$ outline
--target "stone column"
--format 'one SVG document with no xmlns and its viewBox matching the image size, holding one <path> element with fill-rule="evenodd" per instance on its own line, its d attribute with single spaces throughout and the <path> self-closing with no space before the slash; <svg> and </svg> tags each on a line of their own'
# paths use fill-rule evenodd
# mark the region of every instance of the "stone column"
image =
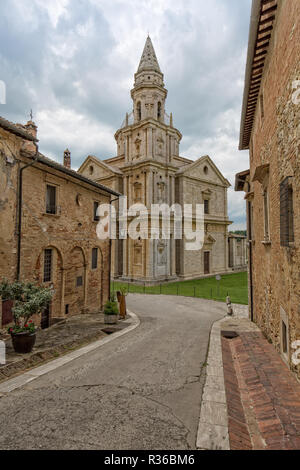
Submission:
<svg viewBox="0 0 300 470">
<path fill-rule="evenodd" d="M 131 161 L 132 158 L 130 157 L 132 157 L 131 152 L 132 151 L 131 146 L 131 134 L 129 134 L 128 137 L 128 161 Z"/>
<path fill-rule="evenodd" d="M 225 227 L 224 241 L 225 245 L 225 270 L 228 270 L 229 266 L 229 247 L 227 231 L 226 225 Z"/>
<path fill-rule="evenodd" d="M 233 251 L 232 249 L 233 257 L 233 267 L 237 266 L 236 265 L 236 240 L 237 239 L 233 238 Z"/>
<path fill-rule="evenodd" d="M 156 151 L 156 129 L 154 128 L 152 128 L 152 151 L 151 158 L 155 159 Z"/>
<path fill-rule="evenodd" d="M 148 127 L 147 130 L 147 142 L 148 146 L 147 151 L 147 158 L 152 159 L 153 157 L 153 131 L 152 127 Z"/>
<path fill-rule="evenodd" d="M 125 238 L 127 239 L 121 241 L 123 244 L 123 271 L 122 275 L 123 277 L 127 277 L 128 273 L 127 258 L 127 242 L 128 238 Z"/>
</svg>

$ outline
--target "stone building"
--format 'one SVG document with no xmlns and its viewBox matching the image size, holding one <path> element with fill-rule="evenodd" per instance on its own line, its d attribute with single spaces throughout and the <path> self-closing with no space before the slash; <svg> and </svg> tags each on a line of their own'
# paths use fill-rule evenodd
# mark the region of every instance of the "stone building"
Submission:
<svg viewBox="0 0 300 470">
<path fill-rule="evenodd" d="M 246 170 L 236 176 L 236 191 L 246 191 L 249 247 L 249 299 L 252 320 L 257 323 L 290 367 L 300 375 L 296 342 L 300 340 L 300 168 L 300 5 L 299 0 L 277 1 L 253 0 L 252 10 L 240 140 L 240 150 L 250 150 L 250 170 Z"/>
<path fill-rule="evenodd" d="M 209 156 L 204 156 L 195 161 L 180 156 L 179 151 L 182 134 L 173 126 L 173 116 L 166 113 L 166 105 L 167 91 L 164 84 L 164 77 L 160 69 L 150 37 L 148 36 L 135 79 L 134 87 L 131 92 L 133 103 L 133 112 L 127 115 L 120 129 L 116 132 L 117 156 L 103 161 L 93 156 L 88 157 L 78 171 L 82 174 L 127 196 L 129 206 L 140 202 L 150 210 L 151 204 L 165 203 L 170 206 L 175 203 L 184 204 L 205 204 L 205 241 L 203 249 L 198 251 L 185 251 L 184 240 L 175 240 L 173 231 L 170 240 L 135 240 L 128 239 L 114 244 L 113 263 L 113 270 L 115 278 L 148 282 L 177 279 L 190 279 L 216 273 L 224 273 L 228 271 L 228 228 L 229 222 L 227 208 L 227 191 L 230 184 L 220 172 Z"/>
<path fill-rule="evenodd" d="M 34 123 L 30 121 L 24 126 L 13 124 L 0 117 L 0 279 L 33 281 L 45 287 L 53 286 L 55 293 L 51 305 L 42 318 L 43 326 L 47 326 L 56 317 L 65 317 L 83 312 L 95 313 L 100 311 L 109 294 L 110 272 L 110 241 L 99 241 L 96 234 L 97 219 L 95 211 L 99 203 L 110 203 L 111 195 L 118 196 L 118 193 L 86 178 L 71 169 L 71 157 L 68 149 L 64 155 L 64 166 L 43 156 L 38 150 L 36 135 L 37 129 Z M 0 317 L 1 327 L 11 321 L 11 311 L 0 302 L 3 307 Z"/>
<path fill-rule="evenodd" d="M 229 262 L 229 267 L 234 271 L 245 271 L 247 268 L 247 237 L 239 234 L 229 233 L 228 238 L 228 248 L 229 252 L 228 256 Z"/>
</svg>

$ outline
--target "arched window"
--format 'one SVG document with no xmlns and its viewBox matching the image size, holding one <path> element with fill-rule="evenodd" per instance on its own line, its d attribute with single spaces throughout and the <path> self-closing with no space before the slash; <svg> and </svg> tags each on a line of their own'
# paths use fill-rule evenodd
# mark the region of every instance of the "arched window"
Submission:
<svg viewBox="0 0 300 470">
<path fill-rule="evenodd" d="M 141 102 L 138 102 L 137 105 L 137 116 L 139 122 L 141 119 Z"/>
<path fill-rule="evenodd" d="M 158 102 L 158 106 L 157 117 L 159 121 L 161 117 L 161 102 Z"/>
</svg>

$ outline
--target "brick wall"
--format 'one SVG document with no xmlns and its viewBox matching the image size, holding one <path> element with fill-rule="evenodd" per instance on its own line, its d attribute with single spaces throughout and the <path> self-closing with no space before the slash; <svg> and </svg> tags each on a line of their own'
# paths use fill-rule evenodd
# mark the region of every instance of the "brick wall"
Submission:
<svg viewBox="0 0 300 470">
<path fill-rule="evenodd" d="M 292 82 L 300 79 L 300 0 L 288 0 L 279 4 L 272 40 L 268 54 L 261 88 L 264 104 L 264 117 L 262 118 L 260 106 L 257 107 L 250 148 L 251 182 L 257 167 L 270 163 L 268 188 L 269 192 L 270 244 L 263 244 L 264 236 L 264 217 L 262 187 L 259 182 L 252 183 L 251 189 L 254 193 L 253 208 L 254 223 L 253 272 L 254 302 L 254 316 L 255 320 L 279 352 L 281 351 L 281 322 L 280 309 L 287 314 L 289 335 L 288 342 L 290 346 L 293 341 L 300 339 L 300 277 L 299 273 L 300 261 L 300 173 L 299 169 L 300 133 L 300 104 L 296 105 L 292 100 L 293 91 Z M 288 248 L 280 246 L 280 183 L 286 176 L 293 176 L 294 204 L 294 221 L 295 243 Z M 286 359 L 292 369 L 296 371 L 300 378 L 300 369 L 292 364 L 291 357 L 292 351 L 290 347 Z"/>
<path fill-rule="evenodd" d="M 27 168 L 23 174 L 23 204 L 21 254 L 21 269 L 20 276 L 22 280 L 29 280 L 45 286 L 53 285 L 55 291 L 51 311 L 52 318 L 65 316 L 67 304 L 70 315 L 86 312 L 96 313 L 101 310 L 109 294 L 109 240 L 105 241 L 98 240 L 96 233 L 97 222 L 94 221 L 94 201 L 107 204 L 110 200 L 110 195 L 93 188 L 89 185 L 59 171 L 48 167 L 41 163 L 35 163 L 34 167 Z M 1 131 L 1 135 L 5 140 L 0 140 L 0 175 L 1 179 L 0 212 L 1 221 L 0 232 L 0 279 L 6 277 L 12 280 L 16 277 L 17 247 L 16 224 L 17 194 L 17 181 L 18 165 L 22 166 L 30 160 L 19 153 L 21 146 L 19 139 Z M 55 186 L 57 195 L 57 214 L 46 214 L 46 185 Z M 53 257 L 52 282 L 44 283 L 44 249 L 52 249 Z M 92 269 L 92 248 L 98 248 L 98 269 Z M 6 159 L 10 152 L 5 144 L 10 139 L 10 147 L 15 149 L 11 164 Z M 82 285 L 77 286 L 77 277 L 82 277 Z"/>
</svg>

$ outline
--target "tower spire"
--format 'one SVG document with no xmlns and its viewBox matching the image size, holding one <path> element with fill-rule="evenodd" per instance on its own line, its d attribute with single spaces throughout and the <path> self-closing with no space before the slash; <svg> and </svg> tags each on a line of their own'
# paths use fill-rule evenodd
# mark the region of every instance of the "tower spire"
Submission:
<svg viewBox="0 0 300 470">
<path fill-rule="evenodd" d="M 150 37 L 148 33 L 148 35 L 143 52 L 138 69 L 137 73 L 140 73 L 146 71 L 152 71 L 156 72 L 161 73 L 161 71 L 159 65 L 153 45 Z"/>
<path fill-rule="evenodd" d="M 161 71 L 151 39 L 149 35 L 148 35 L 140 61 L 138 69 L 135 75 L 135 81 L 134 88 L 140 87 L 146 85 L 147 87 L 152 86 L 160 87 L 164 88 L 164 77 Z"/>
</svg>

